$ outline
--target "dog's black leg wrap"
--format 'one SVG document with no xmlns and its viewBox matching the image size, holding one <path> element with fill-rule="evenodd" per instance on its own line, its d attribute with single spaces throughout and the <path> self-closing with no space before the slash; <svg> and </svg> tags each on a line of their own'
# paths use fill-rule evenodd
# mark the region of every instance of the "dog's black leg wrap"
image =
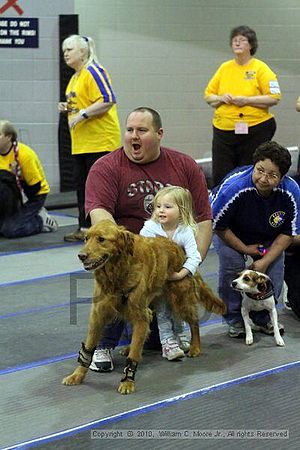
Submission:
<svg viewBox="0 0 300 450">
<path fill-rule="evenodd" d="M 92 350 L 87 350 L 83 341 L 80 349 L 79 352 L 78 360 L 77 360 L 83 367 L 88 368 L 90 365 L 92 361 L 93 355 L 96 348 L 95 346 Z"/>
<path fill-rule="evenodd" d="M 127 381 L 128 380 L 134 382 L 136 370 L 137 370 L 138 363 L 135 362 L 128 358 L 127 359 L 127 364 L 125 368 L 124 369 L 124 376 L 121 380 L 121 382 Z"/>
</svg>

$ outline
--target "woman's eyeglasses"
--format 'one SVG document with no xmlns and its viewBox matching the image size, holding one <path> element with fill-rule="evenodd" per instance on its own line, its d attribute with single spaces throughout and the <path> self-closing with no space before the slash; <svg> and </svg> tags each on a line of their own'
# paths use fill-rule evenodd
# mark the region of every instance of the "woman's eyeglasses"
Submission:
<svg viewBox="0 0 300 450">
<path fill-rule="evenodd" d="M 238 43 L 236 44 L 244 43 L 248 43 L 248 39 L 246 38 L 233 38 L 232 41 L 232 43 Z"/>
<path fill-rule="evenodd" d="M 264 168 L 256 167 L 254 169 L 257 175 L 258 174 L 260 176 L 265 176 L 268 181 L 277 181 L 281 178 L 279 174 L 273 173 L 272 172 L 270 173 L 265 172 Z"/>
</svg>

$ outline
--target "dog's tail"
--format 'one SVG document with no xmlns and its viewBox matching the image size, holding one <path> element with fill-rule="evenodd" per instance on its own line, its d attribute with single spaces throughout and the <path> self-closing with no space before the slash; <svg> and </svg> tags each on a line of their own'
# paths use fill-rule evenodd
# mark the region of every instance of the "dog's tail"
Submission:
<svg viewBox="0 0 300 450">
<path fill-rule="evenodd" d="M 194 277 L 195 282 L 198 293 L 198 302 L 203 305 L 206 310 L 219 315 L 222 315 L 226 313 L 226 306 L 224 302 L 217 296 L 203 280 L 200 274 L 197 272 Z"/>
</svg>

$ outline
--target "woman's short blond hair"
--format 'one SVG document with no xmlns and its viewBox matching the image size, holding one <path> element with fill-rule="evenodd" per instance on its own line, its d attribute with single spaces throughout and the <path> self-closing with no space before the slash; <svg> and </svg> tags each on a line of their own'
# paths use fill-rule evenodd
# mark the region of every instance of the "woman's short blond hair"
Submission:
<svg viewBox="0 0 300 450">
<path fill-rule="evenodd" d="M 91 64 L 93 62 L 99 64 L 99 62 L 96 53 L 96 49 L 94 41 L 91 37 L 87 37 L 79 35 L 71 35 L 65 39 L 64 40 L 62 44 L 62 51 L 64 52 L 65 49 L 70 45 L 74 45 L 79 48 L 82 49 L 84 58 L 84 64 L 87 65 Z"/>
</svg>

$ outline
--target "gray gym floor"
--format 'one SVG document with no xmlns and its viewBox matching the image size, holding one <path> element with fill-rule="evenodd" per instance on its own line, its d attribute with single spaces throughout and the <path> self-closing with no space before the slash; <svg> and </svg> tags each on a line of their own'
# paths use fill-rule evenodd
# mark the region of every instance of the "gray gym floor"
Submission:
<svg viewBox="0 0 300 450">
<path fill-rule="evenodd" d="M 132 449 L 167 449 L 171 448 L 202 449 L 295 449 L 300 447 L 299 415 L 300 411 L 300 396 L 298 386 L 300 379 L 299 319 L 279 305 L 280 320 L 285 326 L 285 348 L 276 347 L 272 337 L 256 332 L 254 344 L 248 348 L 242 340 L 229 339 L 226 334 L 226 327 L 218 316 L 206 316 L 202 310 L 200 324 L 203 352 L 202 357 L 174 362 L 165 361 L 158 351 L 146 351 L 136 374 L 136 393 L 125 397 L 117 393 L 117 388 L 124 365 L 124 357 L 119 354 L 119 348 L 115 349 L 115 371 L 107 374 L 89 373 L 83 385 L 75 387 L 62 386 L 61 379 L 75 368 L 79 346 L 85 338 L 93 284 L 91 275 L 83 271 L 77 257 L 80 244 L 66 244 L 62 236 L 76 227 L 76 209 L 51 210 L 60 225 L 58 232 L 11 240 L 0 238 L 1 348 L 0 369 L 1 382 L 0 413 L 0 449 L 27 449 L 32 448 L 49 449 L 114 449 L 128 446 Z M 212 288 L 216 290 L 217 272 L 217 259 L 213 247 L 201 268 L 202 276 Z"/>
</svg>

